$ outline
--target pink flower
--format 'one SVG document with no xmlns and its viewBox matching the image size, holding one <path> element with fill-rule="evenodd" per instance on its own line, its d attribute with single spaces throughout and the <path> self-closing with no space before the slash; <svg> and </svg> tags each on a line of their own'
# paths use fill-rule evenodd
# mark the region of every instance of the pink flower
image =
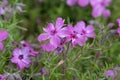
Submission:
<svg viewBox="0 0 120 80">
<path fill-rule="evenodd" d="M 103 16 L 106 18 L 108 18 L 111 14 L 110 10 L 107 9 L 103 11 Z"/>
<path fill-rule="evenodd" d="M 94 27 L 92 25 L 88 25 L 87 28 L 84 21 L 80 21 L 76 23 L 78 24 L 75 25 L 75 28 L 76 32 L 77 32 L 82 35 L 85 36 L 85 37 L 86 42 L 88 38 L 95 38 L 95 36 Z"/>
<path fill-rule="evenodd" d="M 0 15 L 4 15 L 5 13 L 5 11 L 1 5 L 0 6 Z"/>
<path fill-rule="evenodd" d="M 8 7 L 8 1 L 7 0 L 3 0 L 3 3 L 5 7 Z"/>
<path fill-rule="evenodd" d="M 28 56 L 29 56 L 29 54 L 28 50 L 25 49 L 27 48 L 18 49 L 20 48 L 15 48 L 13 52 L 11 62 L 16 64 L 19 68 L 21 70 L 25 69 L 23 68 L 28 68 L 31 61 Z"/>
<path fill-rule="evenodd" d="M 67 0 L 67 5 L 72 6 L 76 4 L 77 0 Z"/>
<path fill-rule="evenodd" d="M 78 5 L 82 7 L 86 7 L 89 3 L 89 0 L 67 0 L 67 5 L 72 6 L 78 3 Z"/>
<path fill-rule="evenodd" d="M 118 26 L 117 32 L 120 36 L 120 18 L 117 19 L 118 24 L 119 28 Z"/>
<path fill-rule="evenodd" d="M 92 16 L 94 17 L 98 17 L 102 15 L 106 18 L 110 16 L 110 11 L 105 8 L 111 3 L 111 0 L 90 0 L 90 3 L 93 9 L 92 12 Z"/>
<path fill-rule="evenodd" d="M 112 70 L 107 70 L 104 74 L 104 76 L 108 77 L 112 77 L 114 80 L 115 74 L 116 73 Z"/>
<path fill-rule="evenodd" d="M 49 39 L 50 40 L 50 44 L 54 46 L 55 47 L 57 47 L 60 42 L 60 37 L 64 37 L 64 35 L 61 35 L 61 29 L 64 25 L 64 21 L 66 21 L 61 18 L 57 18 L 55 26 L 51 23 L 48 24 L 47 28 L 43 28 L 43 30 L 47 33 L 40 34 L 38 37 L 38 41 L 41 41 L 39 42 Z"/>
<path fill-rule="evenodd" d="M 79 44 L 80 46 L 84 46 L 85 41 L 85 37 L 80 34 L 77 32 L 75 27 L 74 27 L 70 24 L 68 25 L 66 25 L 68 26 L 62 29 L 62 34 L 66 36 L 66 42 L 72 41 L 73 48 L 74 47 L 75 47 L 76 44 Z"/>
<path fill-rule="evenodd" d="M 120 18 L 118 18 L 117 21 L 119 28 L 120 26 Z"/>
<path fill-rule="evenodd" d="M 82 7 L 86 7 L 89 3 L 89 0 L 78 0 L 78 5 Z"/>
<path fill-rule="evenodd" d="M 23 40 L 24 41 L 21 41 L 22 46 L 23 44 L 22 48 L 26 48 L 27 51 L 28 49 L 29 55 L 34 56 L 38 55 L 40 53 L 36 51 L 27 43 L 27 42 Z"/>
<path fill-rule="evenodd" d="M 2 42 L 6 39 L 8 38 L 8 32 L 5 30 L 0 30 L 0 50 L 4 50 L 3 49 L 4 46 Z"/>
<path fill-rule="evenodd" d="M 0 74 L 0 80 L 5 80 L 5 76 Z"/>
</svg>

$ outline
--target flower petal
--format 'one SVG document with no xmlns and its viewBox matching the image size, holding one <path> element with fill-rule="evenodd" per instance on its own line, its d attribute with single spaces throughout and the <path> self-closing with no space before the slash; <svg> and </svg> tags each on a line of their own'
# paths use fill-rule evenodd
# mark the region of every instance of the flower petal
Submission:
<svg viewBox="0 0 120 80">
<path fill-rule="evenodd" d="M 48 52 L 50 52 L 54 50 L 56 48 L 54 46 L 48 43 L 47 43 L 43 45 L 42 44 L 42 49 Z"/>
<path fill-rule="evenodd" d="M 55 36 L 50 39 L 50 44 L 52 44 L 55 48 L 59 45 L 60 41 L 60 38 L 57 36 Z"/>
<path fill-rule="evenodd" d="M 65 20 L 64 20 L 61 18 L 57 18 L 56 21 L 56 26 L 55 24 L 56 30 L 60 30 L 64 25 Z"/>
<path fill-rule="evenodd" d="M 78 0 L 78 2 L 79 6 L 84 7 L 85 7 L 89 4 L 89 0 Z"/>
<path fill-rule="evenodd" d="M 97 17 L 101 16 L 104 10 L 104 7 L 103 7 L 99 5 L 98 5 L 94 7 L 92 11 L 92 16 L 96 18 Z"/>
<path fill-rule="evenodd" d="M 40 42 L 48 39 L 51 37 L 46 33 L 42 33 L 44 34 L 40 34 L 38 37 L 38 41 Z"/>
<path fill-rule="evenodd" d="M 67 0 L 67 5 L 72 6 L 76 4 L 77 0 Z"/>
<path fill-rule="evenodd" d="M 5 30 L 0 30 L 0 41 L 2 41 L 8 38 L 8 32 Z"/>
<path fill-rule="evenodd" d="M 47 33 L 49 33 L 53 30 L 55 30 L 55 28 L 53 24 L 51 23 L 50 22 L 46 28 L 43 28 L 43 30 Z"/>
<path fill-rule="evenodd" d="M 94 31 L 94 27 L 91 25 L 89 25 L 86 27 L 86 31 L 87 33 L 92 32 Z"/>
<path fill-rule="evenodd" d="M 81 21 L 77 22 L 77 23 L 74 28 L 75 31 L 79 33 L 81 33 L 82 30 L 85 29 L 85 22 L 84 21 Z"/>
</svg>

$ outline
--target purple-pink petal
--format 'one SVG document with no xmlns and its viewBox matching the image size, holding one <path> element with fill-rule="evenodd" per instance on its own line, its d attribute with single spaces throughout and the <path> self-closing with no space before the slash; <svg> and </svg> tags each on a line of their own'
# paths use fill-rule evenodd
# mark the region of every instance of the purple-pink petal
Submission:
<svg viewBox="0 0 120 80">
<path fill-rule="evenodd" d="M 92 16 L 96 18 L 97 17 L 101 16 L 104 10 L 104 8 L 99 5 L 97 5 L 97 6 L 93 8 L 92 12 Z"/>
<path fill-rule="evenodd" d="M 56 48 L 54 46 L 48 43 L 42 45 L 42 49 L 48 52 L 50 52 L 54 50 Z"/>
<path fill-rule="evenodd" d="M 50 44 L 51 44 L 55 47 L 57 47 L 58 46 L 60 42 L 60 38 L 57 36 L 55 36 L 50 39 Z"/>
<path fill-rule="evenodd" d="M 106 18 L 108 18 L 111 14 L 110 10 L 106 9 L 108 10 L 104 10 L 103 12 L 103 16 Z"/>
<path fill-rule="evenodd" d="M 120 36 L 120 27 L 118 27 L 117 32 Z"/>
<path fill-rule="evenodd" d="M 61 18 L 57 18 L 56 21 L 56 26 L 55 24 L 56 30 L 60 30 L 64 25 L 65 20 L 64 20 Z"/>
<path fill-rule="evenodd" d="M 47 33 L 49 33 L 53 30 L 55 30 L 55 28 L 53 24 L 51 23 L 50 22 L 46 28 L 43 28 L 43 30 Z"/>
<path fill-rule="evenodd" d="M 4 15 L 5 13 L 5 11 L 1 5 L 0 6 L 0 15 Z"/>
<path fill-rule="evenodd" d="M 0 30 L 0 41 L 2 41 L 8 38 L 8 32 L 5 30 Z"/>
<path fill-rule="evenodd" d="M 67 0 L 67 5 L 72 6 L 76 4 L 77 2 L 77 0 Z"/>
<path fill-rule="evenodd" d="M 118 18 L 117 21 L 119 28 L 120 26 L 120 18 Z"/>
<path fill-rule="evenodd" d="M 89 4 L 89 0 L 78 0 L 78 2 L 79 6 L 84 7 L 85 7 Z"/>
<path fill-rule="evenodd" d="M 114 78 L 115 76 L 115 72 L 113 70 L 109 70 L 105 72 L 104 75 L 104 76 L 109 77 L 110 77 Z"/>
<path fill-rule="evenodd" d="M 40 34 L 38 37 L 38 41 L 40 42 L 48 39 L 51 37 L 46 33 L 42 33 L 44 34 Z"/>
</svg>

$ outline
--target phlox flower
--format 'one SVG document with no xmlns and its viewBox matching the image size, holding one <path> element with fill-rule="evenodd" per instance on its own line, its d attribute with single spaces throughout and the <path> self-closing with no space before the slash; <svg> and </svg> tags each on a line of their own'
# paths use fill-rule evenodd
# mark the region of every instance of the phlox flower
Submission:
<svg viewBox="0 0 120 80">
<path fill-rule="evenodd" d="M 34 56 L 38 55 L 40 53 L 36 51 L 27 43 L 27 42 L 23 40 L 22 42 L 21 40 L 22 48 L 26 48 L 27 51 L 28 49 L 29 55 Z"/>
<path fill-rule="evenodd" d="M 4 8 L 0 5 L 0 15 L 4 15 L 5 13 L 5 12 Z"/>
<path fill-rule="evenodd" d="M 0 80 L 5 80 L 5 76 L 0 74 Z"/>
<path fill-rule="evenodd" d="M 107 70 L 104 74 L 105 77 L 110 77 L 114 78 L 115 76 L 115 72 L 112 70 Z"/>
<path fill-rule="evenodd" d="M 76 4 L 77 0 L 67 0 L 66 3 L 67 1 L 67 5 L 72 6 Z"/>
<path fill-rule="evenodd" d="M 78 24 L 75 25 L 75 28 L 76 32 L 84 36 L 86 41 L 87 41 L 88 38 L 95 38 L 95 36 L 94 27 L 91 25 L 86 26 L 86 25 L 84 21 L 80 21 L 76 23 Z"/>
<path fill-rule="evenodd" d="M 106 18 L 110 16 L 110 10 L 106 9 L 106 8 L 111 2 L 111 0 L 90 0 L 90 3 L 93 9 L 92 12 L 92 16 L 96 18 L 97 17 L 101 16 L 102 15 Z"/>
<path fill-rule="evenodd" d="M 0 30 L 0 50 L 4 50 L 3 49 L 4 46 L 2 42 L 6 39 L 8 38 L 8 32 L 5 30 Z"/>
<path fill-rule="evenodd" d="M 118 25 L 117 32 L 120 36 L 120 18 L 118 18 L 117 21 Z"/>
<path fill-rule="evenodd" d="M 120 26 L 120 18 L 118 18 L 117 21 L 119 28 Z"/>
<path fill-rule="evenodd" d="M 41 41 L 39 42 L 49 39 L 50 40 L 50 44 L 54 46 L 55 47 L 57 47 L 59 45 L 60 41 L 60 37 L 64 37 L 64 35 L 61 35 L 61 29 L 64 25 L 64 21 L 66 21 L 61 18 L 57 18 L 56 21 L 56 23 L 54 27 L 53 23 L 49 23 L 47 27 L 48 28 L 43 28 L 43 30 L 47 33 L 40 34 L 38 37 L 38 41 Z"/>
<path fill-rule="evenodd" d="M 120 36 L 120 27 L 118 27 L 117 32 Z"/>
<path fill-rule="evenodd" d="M 76 44 L 79 44 L 80 46 L 84 46 L 85 41 L 85 37 L 77 32 L 75 27 L 74 27 L 70 24 L 69 24 L 64 28 L 63 28 L 61 32 L 62 32 L 62 34 L 66 36 L 66 42 L 67 42 L 71 41 L 73 46 L 74 48 Z"/>
<path fill-rule="evenodd" d="M 72 6 L 78 3 L 78 5 L 82 7 L 86 7 L 89 3 L 89 0 L 67 0 L 67 5 Z"/>
<path fill-rule="evenodd" d="M 21 70 L 25 69 L 23 68 L 28 68 L 31 62 L 31 60 L 29 58 L 29 54 L 28 50 L 25 49 L 27 48 L 18 49 L 20 48 L 15 48 L 13 52 L 11 62 L 16 64 L 19 68 Z"/>
<path fill-rule="evenodd" d="M 7 0 L 3 0 L 3 3 L 5 7 L 8 7 L 8 1 Z"/>
</svg>

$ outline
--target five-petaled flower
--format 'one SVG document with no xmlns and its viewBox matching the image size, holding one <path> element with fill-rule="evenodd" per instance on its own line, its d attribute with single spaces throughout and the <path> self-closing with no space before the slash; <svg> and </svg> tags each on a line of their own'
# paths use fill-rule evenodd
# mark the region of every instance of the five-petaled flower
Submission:
<svg viewBox="0 0 120 80">
<path fill-rule="evenodd" d="M 15 48 L 13 52 L 13 53 L 12 57 L 11 62 L 16 64 L 19 68 L 21 70 L 25 69 L 23 68 L 28 68 L 31 62 L 30 58 L 29 57 L 29 53 L 27 49 L 26 48 L 18 49 L 20 48 Z"/>
<path fill-rule="evenodd" d="M 50 44 L 54 46 L 55 47 L 57 47 L 59 44 L 61 40 L 60 37 L 64 37 L 64 35 L 61 35 L 61 29 L 64 25 L 64 21 L 66 21 L 61 18 L 57 18 L 55 26 L 54 27 L 53 23 L 49 23 L 47 27 L 48 28 L 43 28 L 43 30 L 47 33 L 40 34 L 38 37 L 38 41 L 40 41 L 40 42 L 45 40 L 50 39 Z"/>
</svg>

